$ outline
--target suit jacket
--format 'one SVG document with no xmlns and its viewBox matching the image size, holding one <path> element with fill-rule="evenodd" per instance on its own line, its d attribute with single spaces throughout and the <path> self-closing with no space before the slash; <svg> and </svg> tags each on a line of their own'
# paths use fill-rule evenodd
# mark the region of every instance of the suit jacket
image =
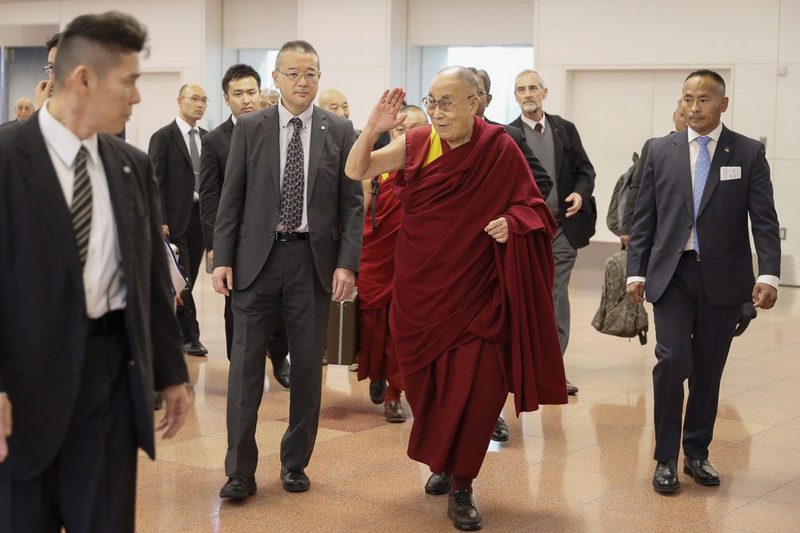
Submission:
<svg viewBox="0 0 800 533">
<path fill-rule="evenodd" d="M 208 250 L 213 250 L 213 236 L 215 224 L 230 146 L 231 138 L 234 125 L 231 116 L 229 118 L 202 138 L 202 148 L 199 192 L 200 200 L 200 216 L 205 247 Z"/>
<path fill-rule="evenodd" d="M 759 275 L 780 275 L 780 249 L 779 226 L 773 200 L 773 190 L 763 144 L 723 127 L 717 144 L 699 209 L 696 223 L 700 249 L 702 278 L 705 292 L 711 304 L 720 306 L 744 304 L 750 300 L 754 282 L 748 224 L 749 217 L 758 258 Z M 693 191 L 689 155 L 688 132 L 684 130 L 652 141 L 648 151 L 634 213 L 628 257 L 628 276 L 646 276 L 646 298 L 653 303 L 658 301 L 672 278 L 694 223 Z M 720 181 L 721 167 L 740 167 L 741 179 Z"/>
<path fill-rule="evenodd" d="M 278 107 L 272 107 L 240 117 L 234 129 L 215 227 L 214 244 L 215 266 L 233 266 L 234 290 L 246 289 L 260 272 L 273 246 L 275 229 L 278 223 L 280 195 L 280 129 Z M 361 184 L 348 178 L 343 169 L 356 137 L 351 122 L 313 106 L 308 177 L 307 207 L 309 234 L 316 270 L 323 287 L 330 293 L 334 269 L 341 267 L 357 272 L 359 267 L 363 225 L 363 196 Z"/>
<path fill-rule="evenodd" d="M 87 341 L 87 318 L 82 274 L 69 210 L 45 144 L 36 112 L 30 120 L 0 131 L 0 222 L 0 275 L 11 282 L 0 285 L 0 391 L 7 392 L 13 406 L 14 425 L 9 456 L 0 466 L 0 478 L 27 479 L 40 473 L 52 460 L 62 444 L 73 411 L 82 407 L 76 404 Z M 124 282 L 127 292 L 125 320 L 132 358 L 127 365 L 139 444 L 151 457 L 154 453 L 152 390 L 188 381 L 178 324 L 173 311 L 161 225 L 158 191 L 147 155 L 111 135 L 99 135 L 99 150 L 107 177 L 118 233 Z"/>
<path fill-rule="evenodd" d="M 497 125 L 502 125 L 521 150 L 527 161 L 538 188 L 542 195 L 542 197 L 546 199 L 553 185 L 551 178 L 539 160 L 533 153 L 524 136 L 523 130 L 517 127 L 509 125 L 503 125 L 484 118 L 488 124 Z"/>
<path fill-rule="evenodd" d="M 580 137 L 574 124 L 557 115 L 546 114 L 547 125 L 553 133 L 556 175 L 555 180 L 559 201 L 559 215 L 557 220 L 571 244 L 577 249 L 589 245 L 589 240 L 594 233 L 597 215 L 595 199 L 592 195 L 594 187 L 595 171 L 582 145 Z M 569 219 L 564 216 L 569 205 L 564 200 L 573 192 L 577 192 L 581 195 L 583 202 L 581 210 Z M 509 124 L 524 131 L 524 125 L 520 116 Z"/>
<path fill-rule="evenodd" d="M 192 211 L 195 179 L 188 147 L 177 124 L 174 120 L 167 125 L 155 132 L 151 137 L 148 150 L 148 154 L 151 159 L 156 178 L 160 186 L 162 207 L 162 218 L 165 224 L 169 226 L 171 236 L 181 236 L 186 232 Z M 205 129 L 198 127 L 201 140 L 207 133 Z"/>
</svg>

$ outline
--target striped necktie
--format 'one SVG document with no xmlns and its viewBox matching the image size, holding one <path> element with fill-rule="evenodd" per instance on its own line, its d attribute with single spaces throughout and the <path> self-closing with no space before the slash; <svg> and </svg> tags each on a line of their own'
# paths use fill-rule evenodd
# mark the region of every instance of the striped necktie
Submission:
<svg viewBox="0 0 800 533">
<path fill-rule="evenodd" d="M 87 258 L 92 218 L 92 188 L 87 167 L 88 150 L 82 145 L 73 163 L 74 171 L 74 182 L 72 203 L 71 208 L 72 224 L 81 266 L 82 270 Z"/>
</svg>

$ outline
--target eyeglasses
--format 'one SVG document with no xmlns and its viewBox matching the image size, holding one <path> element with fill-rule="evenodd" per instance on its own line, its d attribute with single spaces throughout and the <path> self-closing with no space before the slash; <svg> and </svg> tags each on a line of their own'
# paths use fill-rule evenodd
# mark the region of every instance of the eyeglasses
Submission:
<svg viewBox="0 0 800 533">
<path fill-rule="evenodd" d="M 54 71 L 54 65 L 48 64 L 41 69 L 49 76 L 52 75 Z"/>
<path fill-rule="evenodd" d="M 315 82 L 320 79 L 321 73 L 314 71 L 308 71 L 304 73 L 295 72 L 287 73 L 277 70 L 275 71 L 287 77 L 288 80 L 292 82 L 297 82 L 301 77 L 310 82 Z"/>
<path fill-rule="evenodd" d="M 438 107 L 439 110 L 443 112 L 449 112 L 454 105 L 464 102 L 474 97 L 478 97 L 475 95 L 470 95 L 463 99 L 455 102 L 452 102 L 449 98 L 445 97 L 437 101 L 431 95 L 422 98 L 421 102 L 428 111 L 432 111 Z"/>
</svg>

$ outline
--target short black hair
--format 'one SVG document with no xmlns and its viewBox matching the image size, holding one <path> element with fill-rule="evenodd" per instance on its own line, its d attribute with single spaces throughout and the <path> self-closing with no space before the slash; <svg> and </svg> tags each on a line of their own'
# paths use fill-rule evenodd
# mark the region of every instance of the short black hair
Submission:
<svg viewBox="0 0 800 533">
<path fill-rule="evenodd" d="M 719 87 L 721 97 L 725 98 L 726 90 L 726 85 L 724 80 L 720 74 L 715 71 L 708 69 L 699 69 L 692 72 L 686 77 L 685 82 L 694 77 L 707 77 L 712 79 Z"/>
<path fill-rule="evenodd" d="M 224 94 L 227 94 L 230 82 L 236 80 L 249 77 L 254 77 L 260 90 L 261 85 L 261 78 L 257 71 L 249 65 L 243 64 L 235 64 L 228 69 L 222 79 L 222 89 Z"/>
<path fill-rule="evenodd" d="M 65 76 L 80 64 L 90 65 L 101 77 L 119 63 L 121 54 L 143 52 L 148 37 L 146 28 L 132 16 L 114 11 L 102 14 L 81 15 L 72 20 L 61 34 L 58 44 L 58 57 L 55 72 L 56 83 L 62 81 Z"/>
<path fill-rule="evenodd" d="M 61 36 L 61 32 L 58 32 L 45 41 L 45 47 L 48 54 L 52 49 L 57 47 Z"/>
<path fill-rule="evenodd" d="M 292 40 L 294 41 L 289 41 L 283 44 L 278 53 L 276 58 L 275 67 L 276 71 L 278 69 L 278 65 L 283 54 L 288 51 L 293 51 L 299 53 L 312 53 L 317 59 L 317 66 L 319 69 L 319 56 L 315 48 L 309 43 L 303 40 Z"/>
<path fill-rule="evenodd" d="M 491 80 L 489 76 L 487 71 L 482 69 L 478 69 L 474 67 L 468 67 L 479 79 L 483 81 L 486 95 L 490 94 L 491 84 Z"/>
</svg>

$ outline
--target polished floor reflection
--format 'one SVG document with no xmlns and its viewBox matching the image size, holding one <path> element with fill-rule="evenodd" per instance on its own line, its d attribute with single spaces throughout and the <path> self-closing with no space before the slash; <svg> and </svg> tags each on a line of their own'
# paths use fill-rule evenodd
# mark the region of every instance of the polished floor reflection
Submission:
<svg viewBox="0 0 800 533">
<path fill-rule="evenodd" d="M 581 390 L 566 406 L 548 407 L 515 419 L 511 396 L 504 411 L 511 431 L 508 443 L 492 444 L 474 490 L 486 531 L 550 532 L 609 531 L 800 531 L 800 289 L 781 288 L 777 309 L 761 313 L 742 338 L 735 339 L 723 380 L 721 404 L 710 458 L 722 475 L 720 487 L 704 488 L 681 475 L 682 488 L 675 496 L 659 496 L 651 489 L 653 437 L 651 376 L 654 334 L 647 346 L 597 333 L 589 324 L 599 302 L 600 271 L 576 270 L 571 293 L 573 308 L 572 338 L 566 361 L 568 378 Z M 284 493 L 279 480 L 279 445 L 288 413 L 288 392 L 267 376 L 257 436 L 261 455 L 256 476 L 259 492 L 244 503 L 221 502 L 217 494 L 225 479 L 223 464 L 226 446 L 225 411 L 228 364 L 224 354 L 222 298 L 212 292 L 206 276 L 195 289 L 203 341 L 209 347 L 209 357 L 188 357 L 194 406 L 186 426 L 174 440 L 158 443 L 157 462 L 141 457 L 138 483 L 137 532 L 260 532 L 265 531 L 420 532 L 453 530 L 446 516 L 446 497 L 425 496 L 422 487 L 430 472 L 406 457 L 405 448 L 411 424 L 386 424 L 380 407 L 370 403 L 367 382 L 359 383 L 346 367 L 328 366 L 325 374 L 321 426 L 309 473 L 313 487 L 305 494 Z"/>
</svg>

